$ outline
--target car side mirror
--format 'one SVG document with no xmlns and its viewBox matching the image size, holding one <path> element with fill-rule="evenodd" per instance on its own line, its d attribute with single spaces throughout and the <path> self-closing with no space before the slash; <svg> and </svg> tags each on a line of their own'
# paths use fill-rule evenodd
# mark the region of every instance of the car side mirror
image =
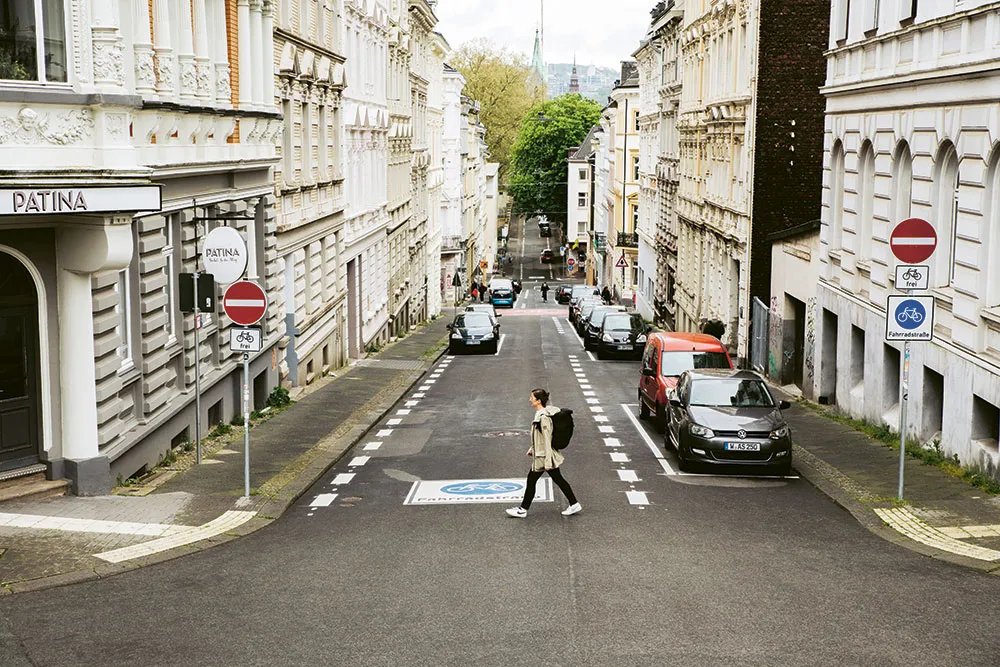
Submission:
<svg viewBox="0 0 1000 667">
<path fill-rule="evenodd" d="M 651 377 L 655 377 L 655 370 L 651 368 L 643 368 L 642 371 L 642 375 L 644 376 Z"/>
<path fill-rule="evenodd" d="M 673 407 L 677 408 L 681 408 L 682 404 L 679 398 L 674 397 L 669 399 L 669 404 Z"/>
<path fill-rule="evenodd" d="M 780 411 L 781 410 L 785 410 L 790 408 L 791 407 L 789 401 L 785 400 L 780 400 L 778 406 Z"/>
<path fill-rule="evenodd" d="M 496 316 L 498 318 L 502 317 L 504 315 L 497 313 Z"/>
</svg>

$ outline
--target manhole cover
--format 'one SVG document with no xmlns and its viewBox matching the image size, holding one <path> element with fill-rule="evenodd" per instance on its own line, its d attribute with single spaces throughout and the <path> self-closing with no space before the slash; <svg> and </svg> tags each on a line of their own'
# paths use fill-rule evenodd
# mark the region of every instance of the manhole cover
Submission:
<svg viewBox="0 0 1000 667">
<path fill-rule="evenodd" d="M 496 431 L 485 433 L 485 437 L 493 438 L 506 437 L 526 437 L 529 432 L 522 430 L 504 430 L 502 431 Z"/>
</svg>

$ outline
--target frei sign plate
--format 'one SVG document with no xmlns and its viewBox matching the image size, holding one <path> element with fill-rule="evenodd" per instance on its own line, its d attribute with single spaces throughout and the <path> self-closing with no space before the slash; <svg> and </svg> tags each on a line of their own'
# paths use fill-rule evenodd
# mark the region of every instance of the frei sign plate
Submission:
<svg viewBox="0 0 1000 667">
<path fill-rule="evenodd" d="M 929 276 L 930 270 L 929 266 L 923 265 L 897 265 L 895 268 L 895 285 L 896 289 L 905 290 L 927 290 L 929 286 Z"/>
<path fill-rule="evenodd" d="M 925 261 L 934 253 L 937 242 L 937 235 L 933 226 L 925 220 L 918 218 L 909 218 L 897 224 L 890 235 L 890 247 L 893 254 L 902 264 L 919 264 Z"/>
<path fill-rule="evenodd" d="M 435 481 L 425 480 L 414 482 L 404 502 L 406 505 L 501 503 L 519 503 L 523 497 L 525 486 L 525 478 L 508 479 L 474 479 Z M 551 502 L 553 497 L 551 480 L 547 477 L 539 480 L 534 498 L 534 502 Z"/>
<path fill-rule="evenodd" d="M 262 348 L 262 329 L 259 327 L 248 327 L 242 328 L 230 327 L 230 350 L 233 352 L 259 352 Z"/>
<path fill-rule="evenodd" d="M 0 215 L 49 215 L 84 214 L 102 212 L 124 212 L 157 211 L 162 208 L 160 187 L 153 185 L 139 186 L 64 188 L 0 188 Z"/>
<path fill-rule="evenodd" d="M 934 298 L 930 296 L 889 296 L 887 301 L 886 332 L 885 340 L 890 341 L 931 341 L 933 336 L 934 306 Z"/>
<path fill-rule="evenodd" d="M 264 291 L 258 284 L 248 281 L 240 281 L 228 286 L 223 299 L 223 307 L 228 317 L 237 325 L 248 326 L 256 323 L 264 316 L 267 306 L 267 299 Z"/>
<path fill-rule="evenodd" d="M 220 284 L 229 284 L 238 281 L 243 275 L 247 266 L 248 253 L 246 244 L 238 231 L 230 227 L 219 227 L 210 231 L 203 242 L 202 260 L 205 271 L 213 274 Z"/>
</svg>

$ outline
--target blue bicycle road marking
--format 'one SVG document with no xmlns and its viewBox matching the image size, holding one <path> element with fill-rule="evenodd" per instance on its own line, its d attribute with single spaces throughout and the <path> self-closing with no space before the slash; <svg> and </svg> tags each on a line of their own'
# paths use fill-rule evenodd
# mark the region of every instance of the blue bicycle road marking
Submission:
<svg viewBox="0 0 1000 667">
<path fill-rule="evenodd" d="M 442 487 L 441 492 L 456 495 L 475 495 L 504 494 L 522 490 L 524 489 L 524 485 L 518 483 L 494 481 L 486 481 L 482 482 L 465 482 L 447 485 Z"/>
<path fill-rule="evenodd" d="M 913 330 L 919 328 L 923 323 L 927 315 L 926 311 L 922 303 L 913 299 L 908 299 L 900 302 L 896 307 L 894 316 L 898 325 L 907 330 Z"/>
</svg>

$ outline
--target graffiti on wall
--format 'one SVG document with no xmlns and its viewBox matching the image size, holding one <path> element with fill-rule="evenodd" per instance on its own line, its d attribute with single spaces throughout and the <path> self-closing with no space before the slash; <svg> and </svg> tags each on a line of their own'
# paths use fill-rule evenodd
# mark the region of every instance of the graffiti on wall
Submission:
<svg viewBox="0 0 1000 667">
<path fill-rule="evenodd" d="M 804 384 L 811 387 L 814 379 L 814 370 L 815 339 L 817 300 L 815 297 L 807 298 L 805 329 L 804 360 L 804 371 L 805 375 Z"/>
<path fill-rule="evenodd" d="M 780 379 L 780 367 L 778 362 L 781 353 L 782 339 L 782 318 L 780 312 L 778 298 L 773 295 L 770 300 L 770 306 L 768 314 L 769 347 L 768 352 L 768 375 L 773 379 Z"/>
</svg>

